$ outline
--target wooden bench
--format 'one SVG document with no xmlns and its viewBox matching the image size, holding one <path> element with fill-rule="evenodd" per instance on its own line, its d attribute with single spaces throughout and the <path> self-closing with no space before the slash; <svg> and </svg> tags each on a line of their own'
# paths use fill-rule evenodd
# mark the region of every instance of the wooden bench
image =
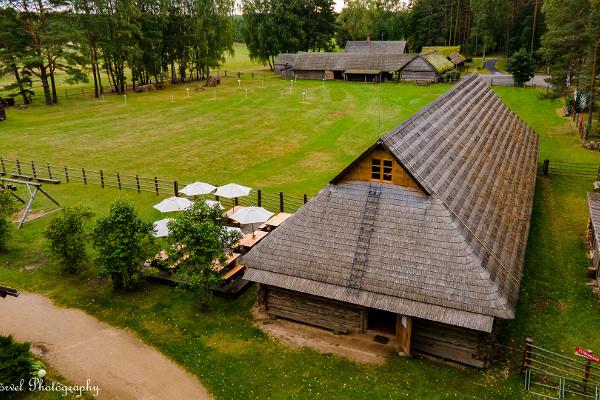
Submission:
<svg viewBox="0 0 600 400">
<path fill-rule="evenodd" d="M 34 179 L 38 182 L 53 184 L 60 184 L 61 182 L 60 180 L 47 178 L 40 178 L 38 177 Z"/>
<path fill-rule="evenodd" d="M 231 270 L 225 273 L 222 277 L 224 280 L 228 280 L 240 271 L 244 269 L 245 267 L 239 264 L 236 264 Z"/>
</svg>

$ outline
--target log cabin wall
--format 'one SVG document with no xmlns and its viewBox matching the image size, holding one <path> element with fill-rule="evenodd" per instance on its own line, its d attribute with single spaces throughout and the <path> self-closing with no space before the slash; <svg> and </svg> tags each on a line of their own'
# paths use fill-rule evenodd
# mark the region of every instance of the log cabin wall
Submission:
<svg viewBox="0 0 600 400">
<path fill-rule="evenodd" d="M 419 80 L 426 80 L 434 82 L 438 80 L 438 75 L 431 65 L 425 61 L 422 57 L 417 57 L 400 70 L 400 80 L 406 80 L 410 81 Z"/>
<path fill-rule="evenodd" d="M 394 158 L 387 150 L 380 148 L 376 148 L 370 152 L 342 177 L 341 181 L 373 181 L 371 173 L 372 159 L 387 160 L 392 160 L 392 181 L 384 183 L 389 183 L 404 187 L 408 187 L 421 190 L 418 184 Z"/>
<path fill-rule="evenodd" d="M 490 361 L 493 357 L 494 343 L 494 334 L 477 331 L 426 320 L 422 319 L 414 318 L 413 323 L 411 343 L 412 351 L 418 353 L 432 356 L 480 368 L 484 368 L 489 366 Z"/>
<path fill-rule="evenodd" d="M 363 332 L 365 329 L 366 315 L 364 307 L 316 296 L 270 286 L 261 285 L 262 294 L 268 315 L 271 317 L 280 317 L 332 330 L 340 333 L 357 332 Z"/>
<path fill-rule="evenodd" d="M 294 73 L 297 79 L 314 80 L 321 80 L 325 78 L 326 72 L 327 71 L 321 70 L 294 70 Z"/>
</svg>

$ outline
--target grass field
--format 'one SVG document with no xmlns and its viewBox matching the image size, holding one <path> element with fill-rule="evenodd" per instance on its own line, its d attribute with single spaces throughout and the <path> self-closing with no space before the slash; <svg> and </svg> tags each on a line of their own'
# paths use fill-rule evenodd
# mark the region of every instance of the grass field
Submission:
<svg viewBox="0 0 600 400">
<path fill-rule="evenodd" d="M 198 179 L 220 184 L 232 181 L 254 187 L 298 194 L 316 192 L 382 133 L 402 121 L 449 88 L 445 84 L 422 87 L 389 84 L 373 85 L 297 81 L 290 95 L 290 84 L 268 75 L 245 75 L 238 88 L 237 78 L 228 78 L 215 94 L 211 88 L 187 97 L 186 86 L 173 87 L 171 92 L 155 92 L 129 95 L 127 106 L 121 97 L 107 97 L 104 102 L 92 99 L 68 100 L 50 108 L 38 104 L 25 111 L 10 110 L 0 129 L 1 156 L 65 165 L 151 175 L 188 181 Z M 253 289 L 236 301 L 218 300 L 212 313 L 198 313 L 192 293 L 147 283 L 139 292 L 113 294 L 105 281 L 97 279 L 90 268 L 77 276 L 62 276 L 46 260 L 44 243 L 39 234 L 48 221 L 43 219 L 30 224 L 17 234 L 10 252 L 0 255 L 0 283 L 46 294 L 62 304 L 79 307 L 105 321 L 129 329 L 198 376 L 218 399 L 275 398 L 306 398 L 509 399 L 525 398 L 517 371 L 518 355 L 503 351 L 494 367 L 484 371 L 455 369 L 419 360 L 391 356 L 384 366 L 359 365 L 335 356 L 286 348 L 255 328 L 249 310 L 256 296 Z M 539 177 L 517 320 L 504 323 L 500 342 L 518 348 L 527 335 L 551 349 L 570 354 L 575 345 L 600 351 L 600 316 L 597 298 L 586 285 L 583 236 L 587 215 L 585 195 L 592 183 L 579 177 Z M 600 153 L 584 151 L 569 120 L 559 117 L 560 102 L 540 99 L 536 90 L 502 87 L 494 89 L 503 100 L 541 135 L 541 159 L 600 164 Z M 102 215 L 114 199 L 123 196 L 135 203 L 141 215 L 150 221 L 161 216 L 151 208 L 157 197 L 75 184 L 63 184 L 47 188 L 63 204 L 85 203 Z M 39 263 L 43 267 L 29 270 L 23 267 Z M 303 104 L 301 92 L 308 93 Z M 42 201 L 38 207 L 51 207 Z"/>
</svg>

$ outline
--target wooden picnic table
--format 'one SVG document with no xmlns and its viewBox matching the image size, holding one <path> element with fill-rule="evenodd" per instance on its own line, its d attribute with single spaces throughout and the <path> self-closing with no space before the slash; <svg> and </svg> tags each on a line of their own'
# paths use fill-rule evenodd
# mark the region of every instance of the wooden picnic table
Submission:
<svg viewBox="0 0 600 400">
<path fill-rule="evenodd" d="M 281 212 L 272 217 L 262 225 L 258 228 L 261 230 L 265 230 L 270 231 L 276 228 L 280 225 L 291 216 L 293 214 Z"/>
<path fill-rule="evenodd" d="M 241 255 L 241 253 L 237 253 L 235 252 L 227 255 L 227 259 L 224 265 L 220 263 L 217 260 L 213 265 L 213 269 L 216 271 L 220 271 L 229 266 L 233 264 Z"/>
<path fill-rule="evenodd" d="M 268 235 L 268 232 L 259 230 L 252 233 L 246 234 L 237 244 L 238 247 L 244 250 L 248 250 L 252 248 L 252 247 L 266 236 Z"/>
</svg>

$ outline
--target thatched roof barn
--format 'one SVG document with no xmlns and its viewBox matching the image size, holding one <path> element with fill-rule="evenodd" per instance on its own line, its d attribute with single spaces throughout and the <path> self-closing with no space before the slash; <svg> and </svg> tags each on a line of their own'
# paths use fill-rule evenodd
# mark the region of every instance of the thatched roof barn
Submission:
<svg viewBox="0 0 600 400">
<path fill-rule="evenodd" d="M 461 54 L 457 52 L 453 52 L 455 53 L 452 53 L 447 56 L 448 60 L 452 62 L 454 64 L 455 68 L 462 68 L 464 65 L 465 60 L 466 62 L 466 57 Z"/>
<path fill-rule="evenodd" d="M 511 319 L 515 316 L 533 201 L 538 151 L 538 136 L 504 104 L 481 78 L 471 74 L 425 108 L 391 131 L 369 148 L 287 221 L 251 250 L 242 260 L 247 269 L 243 278 L 260 284 L 260 300 L 271 317 L 282 317 L 342 332 L 371 332 L 390 335 L 404 354 L 416 352 L 479 367 L 487 366 L 492 356 L 493 332 L 498 319 Z"/>
<path fill-rule="evenodd" d="M 368 40 L 364 41 L 348 41 L 344 50 L 347 53 L 357 53 L 368 54 L 370 53 L 401 54 L 408 52 L 406 41 L 377 41 Z"/>
<path fill-rule="evenodd" d="M 392 72 L 398 71 L 417 56 L 413 54 L 361 53 L 338 53 L 316 52 L 308 52 L 304 53 L 298 53 L 292 64 L 292 69 L 295 76 L 299 79 L 327 79 L 354 80 L 370 82 L 379 82 L 390 77 Z"/>
</svg>

